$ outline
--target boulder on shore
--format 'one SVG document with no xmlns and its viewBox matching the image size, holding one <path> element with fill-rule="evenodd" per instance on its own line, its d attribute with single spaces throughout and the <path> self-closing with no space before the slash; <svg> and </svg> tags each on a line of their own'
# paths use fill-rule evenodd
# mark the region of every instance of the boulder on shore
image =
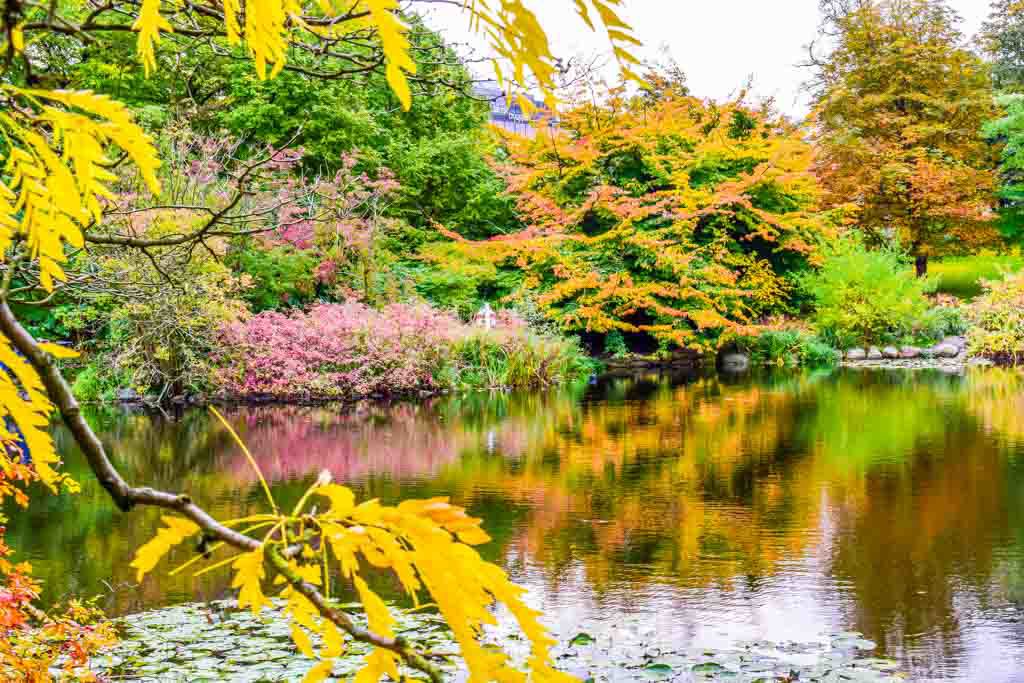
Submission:
<svg viewBox="0 0 1024 683">
<path fill-rule="evenodd" d="M 896 359 L 900 358 L 901 353 L 899 349 L 893 346 L 887 346 L 882 349 L 882 354 L 885 358 L 890 359 Z"/>
<path fill-rule="evenodd" d="M 956 347 L 959 351 L 963 351 L 967 345 L 967 341 L 965 337 L 961 336 L 946 336 L 940 343 L 940 345 L 951 345 Z"/>
<path fill-rule="evenodd" d="M 864 349 L 860 348 L 854 348 L 847 350 L 845 355 L 846 359 L 852 361 L 858 361 L 863 360 L 867 357 L 867 353 Z"/>
<path fill-rule="evenodd" d="M 934 357 L 941 358 L 955 358 L 960 354 L 960 349 L 956 346 L 952 344 L 941 343 L 931 348 L 931 351 Z"/>
<path fill-rule="evenodd" d="M 922 355 L 922 351 L 919 347 L 911 346 L 904 346 L 900 348 L 900 357 L 906 359 L 911 359 L 920 357 Z"/>
<path fill-rule="evenodd" d="M 867 360 L 882 360 L 883 356 L 882 352 L 875 346 L 871 346 L 868 351 L 867 356 Z"/>
<path fill-rule="evenodd" d="M 138 402 L 142 400 L 142 397 L 132 388 L 122 388 L 117 390 L 116 397 L 117 401 L 124 402 Z"/>
<path fill-rule="evenodd" d="M 723 370 L 734 372 L 741 372 L 749 368 L 750 363 L 750 359 L 748 355 L 740 352 L 730 352 L 722 355 L 720 359 L 720 365 Z"/>
</svg>

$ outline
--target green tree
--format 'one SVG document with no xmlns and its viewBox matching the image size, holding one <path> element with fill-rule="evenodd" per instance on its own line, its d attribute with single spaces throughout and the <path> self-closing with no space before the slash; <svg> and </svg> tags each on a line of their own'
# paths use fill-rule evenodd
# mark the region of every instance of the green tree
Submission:
<svg viewBox="0 0 1024 683">
<path fill-rule="evenodd" d="M 1004 115 L 987 123 L 983 130 L 987 138 L 1001 148 L 999 171 L 1000 185 L 998 194 L 999 198 L 1000 226 L 1004 236 L 1008 241 L 1019 242 L 1024 238 L 1024 94 L 1011 94 L 1000 97 L 997 101 L 1004 110 Z"/>
<path fill-rule="evenodd" d="M 470 237 L 483 237 L 510 231 L 518 226 L 513 199 L 486 159 L 492 146 L 487 133 L 488 104 L 472 96 L 472 80 L 466 68 L 440 35 L 412 16 L 408 33 L 418 74 L 413 87 L 415 96 L 408 111 L 403 111 L 384 74 L 372 69 L 341 78 L 324 78 L 325 71 L 344 69 L 338 60 L 324 64 L 321 58 L 298 48 L 290 50 L 289 67 L 272 80 L 260 79 L 245 60 L 204 42 L 158 48 L 155 55 L 160 68 L 149 78 L 135 56 L 133 40 L 117 33 L 101 37 L 98 45 L 82 50 L 79 62 L 67 68 L 64 85 L 87 88 L 122 99 L 131 105 L 154 128 L 163 128 L 171 119 L 187 119 L 190 127 L 202 135 L 228 134 L 246 143 L 241 151 L 260 149 L 265 145 L 303 147 L 304 172 L 309 176 L 334 174 L 346 154 L 358 154 L 362 170 L 373 173 L 386 166 L 393 171 L 402 187 L 401 201 L 395 202 L 389 211 L 417 228 L 427 228 L 436 222 Z"/>
<path fill-rule="evenodd" d="M 1024 4 L 1017 0 L 995 0 L 991 5 L 991 13 L 982 27 L 981 36 L 982 45 L 992 61 L 992 74 L 994 86 L 1000 91 L 1017 92 L 1024 92 Z"/>
</svg>

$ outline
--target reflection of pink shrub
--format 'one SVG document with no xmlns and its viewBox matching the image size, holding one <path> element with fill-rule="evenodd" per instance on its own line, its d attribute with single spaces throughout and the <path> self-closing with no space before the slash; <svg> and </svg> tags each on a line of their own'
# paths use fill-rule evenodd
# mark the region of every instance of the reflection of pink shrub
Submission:
<svg viewBox="0 0 1024 683">
<path fill-rule="evenodd" d="M 436 373 L 444 365 L 445 351 L 457 337 L 465 333 L 465 326 L 453 316 L 425 305 L 392 304 L 379 311 L 359 303 L 320 304 L 305 312 L 283 313 L 268 311 L 227 327 L 221 337 L 229 360 L 218 374 L 218 382 L 226 393 L 233 395 L 271 395 L 279 397 L 349 397 L 376 394 L 401 394 L 438 388 Z"/>
</svg>

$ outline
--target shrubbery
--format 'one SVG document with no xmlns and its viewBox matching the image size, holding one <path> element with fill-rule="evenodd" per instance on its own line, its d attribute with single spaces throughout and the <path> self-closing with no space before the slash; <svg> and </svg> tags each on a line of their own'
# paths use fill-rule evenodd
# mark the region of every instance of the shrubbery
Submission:
<svg viewBox="0 0 1024 683">
<path fill-rule="evenodd" d="M 1019 363 L 1024 360 L 1024 271 L 1000 281 L 985 281 L 983 295 L 974 301 L 968 311 L 973 326 L 968 333 L 968 347 L 971 353 L 991 358 L 1002 362 Z"/>
<path fill-rule="evenodd" d="M 565 331 L 602 336 L 615 332 L 667 351 L 683 347 L 712 352 L 765 315 L 791 312 L 798 303 L 793 279 L 818 261 L 818 245 L 834 234 L 830 217 L 817 210 L 818 187 L 812 172 L 813 153 L 802 132 L 768 109 L 737 102 L 719 105 L 681 94 L 678 88 L 647 97 L 624 98 L 617 94 L 604 103 L 583 105 L 560 116 L 560 129 L 566 133 L 554 150 L 547 136 L 506 138 L 507 158 L 500 167 L 518 201 L 518 209 L 526 228 L 484 241 L 464 242 L 456 234 L 450 247 L 424 250 L 424 260 L 443 261 L 449 277 L 420 280 L 419 289 L 447 287 L 467 302 L 489 285 L 500 298 L 511 285 L 512 296 L 531 295 L 545 316 Z"/>
<path fill-rule="evenodd" d="M 814 322 L 822 339 L 838 349 L 861 344 L 893 343 L 928 337 L 930 305 L 926 295 L 934 285 L 927 279 L 916 277 L 904 254 L 894 248 L 868 249 L 859 238 L 846 237 L 830 249 L 821 268 L 802 279 L 815 307 Z"/>
<path fill-rule="evenodd" d="M 82 300 L 80 326 L 99 331 L 93 339 L 91 360 L 76 377 L 74 388 L 78 397 L 86 400 L 111 399 L 118 388 L 132 388 L 141 392 L 152 392 L 164 398 L 187 392 L 202 391 L 207 385 L 210 373 L 209 358 L 217 346 L 220 327 L 249 313 L 240 297 L 248 285 L 248 277 L 237 277 L 219 260 L 224 250 L 223 239 L 212 239 L 207 243 L 208 251 L 196 251 L 188 261 L 175 248 L 154 249 L 147 253 L 117 249 L 95 250 L 93 268 L 101 281 L 118 281 L 121 289 L 116 293 L 101 291 Z M 195 217 L 158 212 L 152 216 L 144 234 L 150 238 L 189 228 Z M 174 281 L 166 281 L 161 271 L 175 265 L 180 269 Z"/>
<path fill-rule="evenodd" d="M 768 330 L 755 337 L 742 339 L 737 344 L 751 355 L 752 360 L 758 364 L 784 366 L 834 366 L 838 360 L 837 352 L 825 342 L 807 331 L 796 329 L 780 329 L 778 330 Z"/>
<path fill-rule="evenodd" d="M 267 395 L 279 398 L 328 399 L 380 395 L 400 395 L 465 387 L 534 387 L 580 376 L 589 371 L 589 362 L 575 342 L 530 331 L 527 327 L 506 315 L 500 327 L 487 331 L 462 323 L 457 317 L 426 305 L 392 304 L 378 310 L 356 302 L 317 305 L 306 312 L 265 312 L 225 328 L 216 380 L 222 392 L 233 397 Z"/>
</svg>

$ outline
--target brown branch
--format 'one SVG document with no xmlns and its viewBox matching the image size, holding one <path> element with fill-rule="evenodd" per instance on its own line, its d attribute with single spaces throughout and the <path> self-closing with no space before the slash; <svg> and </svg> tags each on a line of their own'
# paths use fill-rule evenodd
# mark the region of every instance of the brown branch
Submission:
<svg viewBox="0 0 1024 683">
<path fill-rule="evenodd" d="M 317 587 L 306 581 L 290 567 L 286 557 L 274 546 L 269 546 L 266 554 L 274 568 L 286 579 L 295 590 L 304 596 L 317 608 L 320 613 L 356 640 L 392 651 L 404 660 L 407 665 L 424 673 L 435 683 L 443 683 L 443 678 L 439 670 L 431 664 L 401 636 L 393 638 L 384 637 L 356 625 L 347 614 L 331 607 Z"/>
<path fill-rule="evenodd" d="M 357 626 L 345 613 L 331 607 L 317 587 L 307 582 L 291 569 L 284 553 L 274 546 L 265 546 L 262 542 L 222 524 L 184 494 L 176 494 L 147 487 L 133 487 L 126 482 L 110 460 L 101 441 L 85 420 L 69 385 L 56 365 L 52 356 L 43 350 L 29 332 L 18 321 L 5 298 L 0 298 L 0 331 L 28 361 L 39 375 L 47 392 L 86 458 L 93 473 L 121 510 L 126 512 L 138 505 L 147 505 L 172 510 L 193 521 L 206 536 L 247 552 L 263 549 L 275 570 L 282 574 L 296 590 L 308 599 L 324 617 L 357 640 L 394 652 L 409 666 L 424 673 L 435 683 L 443 682 L 441 672 L 431 664 L 402 637 L 389 638 Z"/>
<path fill-rule="evenodd" d="M 217 226 L 230 218 L 229 214 L 250 192 L 245 185 L 251 175 L 260 168 L 273 160 L 281 152 L 288 148 L 302 133 L 301 126 L 284 145 L 272 149 L 265 157 L 245 166 L 242 172 L 235 178 L 236 190 L 231 200 L 220 209 L 215 211 L 206 207 L 202 208 L 211 214 L 204 224 L 190 233 L 169 237 L 149 239 L 119 235 L 98 235 L 84 232 L 84 240 L 92 244 L 125 246 L 145 249 L 153 247 L 175 246 L 201 240 Z M 272 227 L 254 231 L 255 232 L 269 231 Z M 155 210 L 160 207 L 150 207 Z"/>
</svg>

